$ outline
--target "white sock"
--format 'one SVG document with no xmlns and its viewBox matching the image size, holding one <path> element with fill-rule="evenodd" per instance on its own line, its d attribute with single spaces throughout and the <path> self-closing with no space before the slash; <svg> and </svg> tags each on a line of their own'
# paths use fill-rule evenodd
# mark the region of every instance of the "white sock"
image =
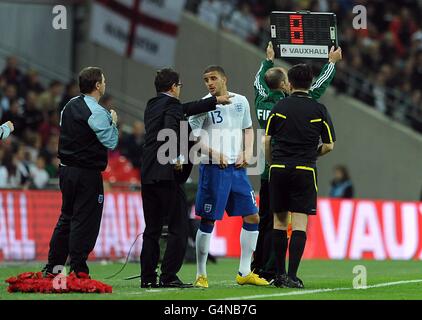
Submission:
<svg viewBox="0 0 422 320">
<path fill-rule="evenodd" d="M 202 275 L 206 276 L 207 275 L 206 270 L 206 266 L 208 255 L 211 237 L 211 233 L 205 233 L 198 229 L 196 236 L 196 247 L 197 269 L 197 276 Z"/>
<path fill-rule="evenodd" d="M 255 250 L 259 233 L 259 231 L 249 231 L 242 228 L 240 236 L 241 252 L 240 262 L 239 269 L 241 276 L 247 276 L 251 271 L 250 267 L 253 253 Z"/>
</svg>

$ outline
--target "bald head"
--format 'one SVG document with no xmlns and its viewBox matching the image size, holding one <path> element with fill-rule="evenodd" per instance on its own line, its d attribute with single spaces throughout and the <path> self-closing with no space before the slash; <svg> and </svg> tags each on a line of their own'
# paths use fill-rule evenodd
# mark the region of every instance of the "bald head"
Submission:
<svg viewBox="0 0 422 320">
<path fill-rule="evenodd" d="M 285 69 L 280 67 L 276 67 L 269 69 L 265 74 L 265 81 L 268 86 L 271 90 L 284 90 L 285 86 L 286 84 L 287 86 L 287 73 Z"/>
</svg>

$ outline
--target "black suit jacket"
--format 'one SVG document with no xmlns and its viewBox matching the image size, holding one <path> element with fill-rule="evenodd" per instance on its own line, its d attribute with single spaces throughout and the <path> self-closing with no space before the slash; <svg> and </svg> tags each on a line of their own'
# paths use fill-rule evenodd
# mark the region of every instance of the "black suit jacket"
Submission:
<svg viewBox="0 0 422 320">
<path fill-rule="evenodd" d="M 141 180 L 142 184 L 152 184 L 161 181 L 171 181 L 175 180 L 180 183 L 186 182 L 192 168 L 192 164 L 185 165 L 181 173 L 175 172 L 173 163 L 160 164 L 157 159 L 157 153 L 160 147 L 167 142 L 163 141 L 157 141 L 157 137 L 160 130 L 165 129 L 170 129 L 176 132 L 179 141 L 180 121 L 186 120 L 187 116 L 198 114 L 210 111 L 216 109 L 217 99 L 212 97 L 198 101 L 181 104 L 179 100 L 173 97 L 161 93 L 149 100 L 146 107 L 144 115 L 145 131 L 145 142 L 142 162 L 141 175 Z M 189 148 L 193 145 L 189 142 Z"/>
</svg>

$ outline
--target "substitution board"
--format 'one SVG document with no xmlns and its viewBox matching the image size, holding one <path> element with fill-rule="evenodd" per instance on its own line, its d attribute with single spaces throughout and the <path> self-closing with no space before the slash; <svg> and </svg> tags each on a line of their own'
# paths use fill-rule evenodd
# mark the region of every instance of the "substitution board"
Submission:
<svg viewBox="0 0 422 320">
<path fill-rule="evenodd" d="M 295 12 L 273 11 L 270 18 L 271 22 L 271 38 L 276 54 L 276 58 L 328 58 L 328 54 L 331 46 L 338 47 L 337 28 L 337 22 L 336 15 L 332 13 L 301 11 Z"/>
</svg>

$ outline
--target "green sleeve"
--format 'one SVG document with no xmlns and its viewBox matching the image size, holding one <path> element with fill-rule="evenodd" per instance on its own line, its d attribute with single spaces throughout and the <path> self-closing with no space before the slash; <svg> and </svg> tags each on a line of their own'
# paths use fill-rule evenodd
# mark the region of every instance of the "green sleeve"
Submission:
<svg viewBox="0 0 422 320">
<path fill-rule="evenodd" d="M 255 79 L 254 83 L 255 97 L 255 101 L 259 101 L 261 99 L 265 98 L 269 95 L 270 91 L 270 90 L 265 81 L 265 74 L 268 70 L 274 66 L 274 65 L 273 61 L 268 60 L 264 60 L 261 64 L 260 68 L 257 73 Z"/>
<path fill-rule="evenodd" d="M 313 99 L 317 100 L 323 95 L 335 76 L 335 64 L 333 63 L 327 63 L 323 68 L 320 74 L 310 89 L 310 94 Z"/>
</svg>

